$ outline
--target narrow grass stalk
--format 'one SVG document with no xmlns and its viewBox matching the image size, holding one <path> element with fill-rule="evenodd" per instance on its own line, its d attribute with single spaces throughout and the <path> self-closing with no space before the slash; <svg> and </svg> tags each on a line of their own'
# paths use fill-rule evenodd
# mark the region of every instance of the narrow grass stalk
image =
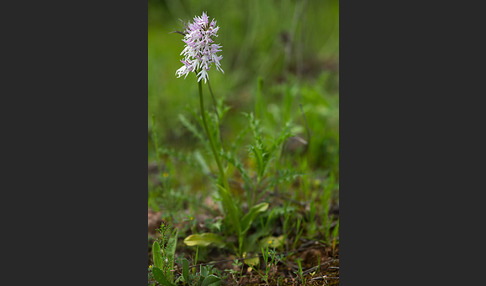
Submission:
<svg viewBox="0 0 486 286">
<path fill-rule="evenodd" d="M 196 251 L 195 256 L 194 265 L 197 265 L 198 259 L 198 251 L 199 247 L 197 245 L 196 247 Z M 196 269 L 195 266 L 192 270 L 194 275 L 196 274 Z"/>
</svg>

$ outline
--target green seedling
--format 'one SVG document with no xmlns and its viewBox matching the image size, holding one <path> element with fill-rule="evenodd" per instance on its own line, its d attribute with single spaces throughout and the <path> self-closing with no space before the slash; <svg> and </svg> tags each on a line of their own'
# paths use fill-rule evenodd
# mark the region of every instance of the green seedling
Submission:
<svg viewBox="0 0 486 286">
<path fill-rule="evenodd" d="M 177 236 L 178 232 L 177 228 L 170 232 L 170 227 L 163 224 L 159 230 L 161 237 L 159 240 L 154 241 L 152 248 L 154 265 L 152 268 L 153 275 L 156 281 L 162 284 L 162 285 L 169 286 L 173 285 L 174 277 L 173 271 L 174 267 L 174 259 L 177 241 Z"/>
</svg>

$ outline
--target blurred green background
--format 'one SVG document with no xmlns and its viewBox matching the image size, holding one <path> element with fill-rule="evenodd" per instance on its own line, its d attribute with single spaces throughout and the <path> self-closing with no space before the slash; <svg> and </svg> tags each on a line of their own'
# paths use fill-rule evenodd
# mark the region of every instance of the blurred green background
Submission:
<svg viewBox="0 0 486 286">
<path fill-rule="evenodd" d="M 148 107 L 149 161 L 153 161 L 155 156 L 152 138 L 152 114 L 155 118 L 159 146 L 190 150 L 196 148 L 199 143 L 180 121 L 179 114 L 191 119 L 191 111 L 198 112 L 199 100 L 195 75 L 191 74 L 185 79 L 176 77 L 174 72 L 182 66 L 180 53 L 184 47 L 183 36 L 171 31 L 183 31 L 183 24 L 206 11 L 210 19 L 215 18 L 220 29 L 215 42 L 222 45 L 221 62 L 224 74 L 212 68 L 208 75 L 216 98 L 223 98 L 231 108 L 222 124 L 222 136 L 229 142 L 235 138 L 237 132 L 248 125 L 248 121 L 240 112 L 255 112 L 257 102 L 262 108 L 257 116 L 261 121 L 264 131 L 270 136 L 277 134 L 289 119 L 293 124 L 293 133 L 307 139 L 305 121 L 298 104 L 302 105 L 312 136 L 307 155 L 308 167 L 333 173 L 339 179 L 339 1 L 335 0 L 252 0 L 238 1 L 148 0 Z M 261 101 L 258 101 L 258 78 L 262 78 Z M 208 90 L 204 87 L 207 104 L 211 103 Z"/>
</svg>

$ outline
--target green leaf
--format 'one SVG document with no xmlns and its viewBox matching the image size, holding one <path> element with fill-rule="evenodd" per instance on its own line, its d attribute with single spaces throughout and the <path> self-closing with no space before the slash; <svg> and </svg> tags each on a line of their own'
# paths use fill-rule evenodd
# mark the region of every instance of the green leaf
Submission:
<svg viewBox="0 0 486 286">
<path fill-rule="evenodd" d="M 223 237 L 219 235 L 212 233 L 205 233 L 201 234 L 197 234 L 191 235 L 187 237 L 184 239 L 184 243 L 189 246 L 207 246 L 211 244 L 213 244 L 219 247 L 224 247 L 225 243 Z"/>
<path fill-rule="evenodd" d="M 209 272 L 209 269 L 212 267 L 210 266 L 200 266 L 200 273 L 201 277 L 205 277 L 208 276 Z"/>
<path fill-rule="evenodd" d="M 162 270 L 157 267 L 153 267 L 152 272 L 153 270 L 154 279 L 155 277 L 156 281 L 165 286 L 175 286 L 175 284 L 170 283 L 163 274 Z"/>
<path fill-rule="evenodd" d="M 183 267 L 182 272 L 184 279 L 185 282 L 189 283 L 189 263 L 187 259 L 183 257 L 182 262 Z"/>
<path fill-rule="evenodd" d="M 228 215 L 230 219 L 230 222 L 238 236 L 240 236 L 241 232 L 240 219 L 240 213 L 233 199 L 226 189 L 221 186 L 218 183 L 219 193 L 219 194 L 222 200 L 225 211 Z"/>
<path fill-rule="evenodd" d="M 194 153 L 194 157 L 199 164 L 200 164 L 202 172 L 206 175 L 207 175 L 211 174 L 210 170 L 205 160 L 199 151 L 195 151 Z"/>
<path fill-rule="evenodd" d="M 153 244 L 153 248 L 152 249 L 153 254 L 154 266 L 158 267 L 159 269 L 163 268 L 163 260 L 161 255 L 161 251 L 159 243 L 156 240 Z"/>
<path fill-rule="evenodd" d="M 268 203 L 260 203 L 260 204 L 253 206 L 245 216 L 243 216 L 241 224 L 241 229 L 242 229 L 241 233 L 246 233 L 246 231 L 250 228 L 251 224 L 258 214 L 267 210 L 269 205 Z"/>
<path fill-rule="evenodd" d="M 284 245 L 284 235 L 281 235 L 277 237 L 271 236 L 267 237 L 260 240 L 260 246 L 263 247 L 278 248 Z"/>
<path fill-rule="evenodd" d="M 260 261 L 259 257 L 257 256 L 258 257 L 249 258 L 244 260 L 245 264 L 250 265 L 248 266 L 254 267 L 259 265 Z"/>
<path fill-rule="evenodd" d="M 167 244 L 166 251 L 169 260 L 171 257 L 173 260 L 175 253 L 176 248 L 178 233 L 178 229 L 176 228 L 171 235 L 169 239 Z"/>
<path fill-rule="evenodd" d="M 212 275 L 207 276 L 203 281 L 201 286 L 219 286 L 221 284 L 221 280 L 220 278 L 216 276 L 211 274 Z"/>
<path fill-rule="evenodd" d="M 174 261 L 177 242 L 178 230 L 179 229 L 175 228 L 172 233 L 168 241 L 167 245 L 165 249 L 165 253 L 167 257 L 167 261 L 171 264 L 167 266 L 169 270 L 174 269 Z M 173 272 L 167 270 L 166 274 L 169 281 L 173 281 Z"/>
<path fill-rule="evenodd" d="M 182 114 L 179 114 L 178 116 L 181 123 L 196 137 L 202 142 L 204 143 L 206 140 L 205 138 L 192 123 L 190 123 L 188 119 Z"/>
</svg>

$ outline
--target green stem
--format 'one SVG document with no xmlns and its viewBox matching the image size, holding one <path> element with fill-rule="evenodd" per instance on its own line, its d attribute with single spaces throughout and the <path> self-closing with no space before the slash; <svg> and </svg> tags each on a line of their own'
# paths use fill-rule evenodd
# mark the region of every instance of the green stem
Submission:
<svg viewBox="0 0 486 286">
<path fill-rule="evenodd" d="M 222 182 L 223 180 L 224 187 L 228 192 L 230 191 L 228 182 L 222 165 L 219 159 L 219 156 L 217 151 L 215 145 L 212 134 L 210 132 L 207 123 L 205 114 L 203 97 L 202 90 L 202 82 L 200 81 L 198 82 L 200 101 L 201 115 L 202 117 L 203 125 L 207 134 L 213 154 L 214 155 L 220 174 Z"/>
<path fill-rule="evenodd" d="M 207 82 L 210 93 L 213 101 L 213 105 L 215 112 L 217 116 L 218 122 L 218 127 L 219 127 L 221 126 L 219 113 L 218 110 L 216 101 L 213 93 L 211 87 L 209 79 L 208 78 Z M 220 139 L 223 150 L 224 152 L 225 150 L 224 141 L 223 141 L 221 132 L 220 127 L 219 130 Z"/>
<path fill-rule="evenodd" d="M 220 174 L 220 178 L 224 187 L 218 186 L 219 193 L 223 201 L 224 210 L 229 216 L 232 226 L 235 230 L 238 236 L 239 243 L 238 254 L 242 254 L 243 238 L 240 227 L 239 221 L 240 217 L 238 209 L 230 195 L 230 190 L 227 178 L 219 157 L 213 137 L 208 127 L 204 108 L 204 104 L 202 90 L 202 82 L 199 81 L 198 83 L 200 99 L 201 116 L 202 116 L 203 125 L 207 134 L 213 154 L 217 163 Z"/>
</svg>

